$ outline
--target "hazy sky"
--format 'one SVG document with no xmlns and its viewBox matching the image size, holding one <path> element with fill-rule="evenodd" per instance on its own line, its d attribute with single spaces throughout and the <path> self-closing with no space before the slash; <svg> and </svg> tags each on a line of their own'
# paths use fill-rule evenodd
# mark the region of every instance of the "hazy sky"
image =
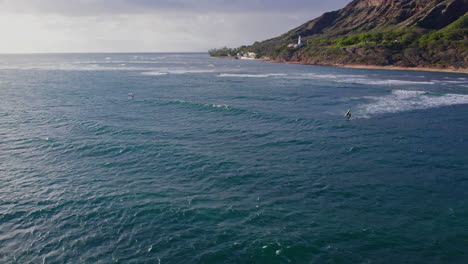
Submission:
<svg viewBox="0 0 468 264">
<path fill-rule="evenodd" d="M 226 46 L 234 47 L 277 36 L 318 16 L 327 11 L 335 10 L 345 6 L 350 0 L 178 0 L 0 0 L 0 34 L 3 38 L 0 42 L 0 53 L 61 52 L 175 52 L 206 51 L 211 48 Z"/>
</svg>

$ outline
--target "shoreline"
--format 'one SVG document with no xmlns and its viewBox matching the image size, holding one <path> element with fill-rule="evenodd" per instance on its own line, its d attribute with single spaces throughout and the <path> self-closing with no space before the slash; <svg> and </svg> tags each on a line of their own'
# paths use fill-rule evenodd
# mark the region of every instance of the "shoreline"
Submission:
<svg viewBox="0 0 468 264">
<path fill-rule="evenodd" d="M 269 62 L 274 63 L 295 64 L 315 66 L 334 67 L 342 68 L 359 69 L 382 70 L 387 70 L 410 71 L 419 71 L 436 72 L 453 73 L 457 73 L 468 74 L 468 68 L 466 69 L 435 68 L 419 67 L 407 67 L 387 65 L 385 66 L 372 65 L 350 64 L 310 64 L 298 62 L 284 61 L 280 61 L 268 59 L 263 59 L 249 59 L 249 61 L 255 60 L 256 61 Z M 210 57 L 217 59 L 235 59 L 230 57 Z"/>
<path fill-rule="evenodd" d="M 453 73 L 457 73 L 468 74 L 468 69 L 449 69 L 437 68 L 415 67 L 407 67 L 387 65 L 385 66 L 372 65 L 350 64 L 310 64 L 298 62 L 288 62 L 278 61 L 267 59 L 256 59 L 256 60 L 275 63 L 295 64 L 306 65 L 316 66 L 335 67 L 341 68 L 360 69 L 383 70 L 387 70 L 410 71 L 421 71 L 436 72 Z"/>
<path fill-rule="evenodd" d="M 349 68 L 360 69 L 369 69 L 384 70 L 388 70 L 409 71 L 422 71 L 435 72 L 456 73 L 461 73 L 468 74 L 468 69 L 442 69 L 436 68 L 414 67 L 410 67 L 392 66 L 390 65 L 386 66 L 382 66 L 360 65 L 344 65 L 342 66 L 338 65 L 334 66 L 337 67 Z"/>
</svg>

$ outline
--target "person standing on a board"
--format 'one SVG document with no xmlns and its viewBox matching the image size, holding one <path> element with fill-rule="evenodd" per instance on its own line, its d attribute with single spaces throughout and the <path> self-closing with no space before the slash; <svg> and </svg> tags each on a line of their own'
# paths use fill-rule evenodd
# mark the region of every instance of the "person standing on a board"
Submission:
<svg viewBox="0 0 468 264">
<path fill-rule="evenodd" d="M 350 120 L 351 116 L 350 108 L 345 115 L 345 117 L 348 119 L 346 120 Z"/>
</svg>

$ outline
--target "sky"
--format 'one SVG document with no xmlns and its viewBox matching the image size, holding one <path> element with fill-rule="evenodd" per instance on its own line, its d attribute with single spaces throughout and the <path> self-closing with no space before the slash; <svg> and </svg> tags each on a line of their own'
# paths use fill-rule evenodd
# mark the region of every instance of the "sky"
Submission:
<svg viewBox="0 0 468 264">
<path fill-rule="evenodd" d="M 175 0 L 0 0 L 0 53 L 48 53 L 87 52 L 204 52 L 212 48 L 227 47 L 236 47 L 278 36 L 326 12 L 343 8 L 350 0 Z"/>
</svg>

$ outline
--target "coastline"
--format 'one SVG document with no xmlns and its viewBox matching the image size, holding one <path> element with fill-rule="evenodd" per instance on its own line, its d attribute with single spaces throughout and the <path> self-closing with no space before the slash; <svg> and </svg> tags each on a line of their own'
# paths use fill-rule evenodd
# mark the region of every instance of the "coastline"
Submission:
<svg viewBox="0 0 468 264">
<path fill-rule="evenodd" d="M 383 70 L 388 70 L 411 71 L 421 71 L 436 72 L 455 73 L 459 73 L 468 74 L 468 69 L 451 69 L 437 68 L 415 67 L 407 67 L 388 65 L 384 66 L 372 65 L 348 64 L 310 64 L 298 62 L 279 61 L 268 59 L 255 59 L 258 60 L 267 62 L 280 63 L 293 64 L 310 65 L 319 66 L 338 67 L 345 68 L 360 69 Z"/>
<path fill-rule="evenodd" d="M 444 69 L 436 68 L 414 67 L 410 67 L 390 66 L 392 65 L 384 66 L 360 65 L 334 65 L 337 67 L 351 68 L 362 69 L 392 70 L 407 71 L 421 71 L 438 72 L 459 73 L 461 73 L 468 74 L 468 69 Z"/>
<path fill-rule="evenodd" d="M 383 70 L 387 70 L 410 71 L 419 71 L 438 72 L 453 73 L 457 73 L 468 74 L 468 68 L 466 69 L 435 68 L 419 67 L 407 67 L 388 65 L 384 66 L 372 65 L 350 64 L 311 64 L 292 61 L 280 61 L 268 59 L 264 59 L 260 58 L 261 59 L 248 59 L 251 60 L 267 62 L 276 63 L 295 64 L 306 65 L 319 66 L 336 67 L 358 69 Z M 232 57 L 210 57 L 217 59 L 235 59 Z"/>
</svg>

